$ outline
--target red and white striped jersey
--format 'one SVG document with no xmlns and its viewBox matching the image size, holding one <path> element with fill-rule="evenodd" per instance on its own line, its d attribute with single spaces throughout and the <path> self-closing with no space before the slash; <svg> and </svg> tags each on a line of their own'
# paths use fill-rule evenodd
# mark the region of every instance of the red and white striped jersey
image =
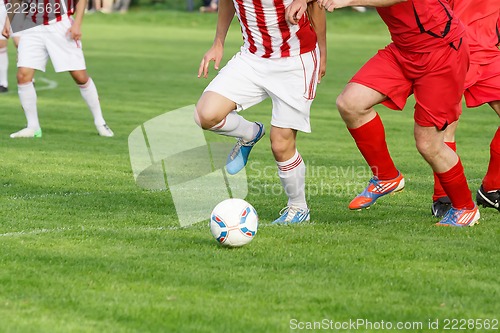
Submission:
<svg viewBox="0 0 500 333">
<path fill-rule="evenodd" d="M 30 25 L 48 25 L 52 23 L 61 21 L 65 17 L 71 16 L 74 12 L 74 1 L 78 0 L 23 0 L 23 4 L 20 11 L 25 14 L 28 21 L 30 21 Z"/>
<path fill-rule="evenodd" d="M 305 13 L 297 25 L 288 24 L 285 18 L 285 9 L 294 0 L 233 0 L 237 16 L 240 23 L 244 41 L 243 48 L 254 54 L 264 58 L 280 58 L 298 55 L 312 51 L 316 47 L 317 37 Z"/>
</svg>

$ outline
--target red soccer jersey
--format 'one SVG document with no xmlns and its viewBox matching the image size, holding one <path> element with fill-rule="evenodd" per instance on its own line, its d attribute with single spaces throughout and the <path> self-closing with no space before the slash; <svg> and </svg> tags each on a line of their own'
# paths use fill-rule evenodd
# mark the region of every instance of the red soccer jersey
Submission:
<svg viewBox="0 0 500 333">
<path fill-rule="evenodd" d="M 415 52 L 425 52 L 442 46 L 451 44 L 458 47 L 461 38 L 465 32 L 465 26 L 457 19 L 446 0 L 410 0 L 387 7 L 378 7 L 377 11 L 388 27 L 393 41 L 399 49 Z"/>
<path fill-rule="evenodd" d="M 471 63 L 487 64 L 493 61 L 496 57 L 500 56 L 500 53 L 496 45 L 499 43 L 500 34 L 498 25 L 500 18 L 500 5 L 499 0 L 472 0 L 449 0 L 453 10 L 460 19 L 467 27 L 467 33 L 471 54 Z"/>
<path fill-rule="evenodd" d="M 288 24 L 285 18 L 285 8 L 291 4 L 292 0 L 233 0 L 237 16 L 239 20 L 244 40 L 244 48 L 255 54 L 264 58 L 279 58 L 299 55 L 311 51 L 316 48 L 317 37 L 306 15 L 303 16 L 297 25 L 292 25 Z"/>
</svg>

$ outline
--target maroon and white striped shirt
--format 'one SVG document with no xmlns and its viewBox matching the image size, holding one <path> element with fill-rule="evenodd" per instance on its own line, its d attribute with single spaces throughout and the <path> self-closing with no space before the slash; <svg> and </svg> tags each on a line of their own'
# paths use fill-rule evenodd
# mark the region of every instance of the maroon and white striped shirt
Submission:
<svg viewBox="0 0 500 333">
<path fill-rule="evenodd" d="M 29 3 L 27 16 L 31 21 L 35 25 L 48 25 L 52 23 L 61 21 L 65 17 L 71 16 L 74 12 L 74 0 L 23 0 Z"/>
<path fill-rule="evenodd" d="M 236 9 L 236 13 L 240 23 L 244 41 L 243 48 L 254 54 L 264 58 L 280 58 L 299 55 L 314 50 L 316 46 L 317 38 L 315 33 L 306 15 L 302 17 L 297 25 L 289 25 L 285 18 L 285 8 L 292 3 L 293 0 L 232 0 Z"/>
</svg>

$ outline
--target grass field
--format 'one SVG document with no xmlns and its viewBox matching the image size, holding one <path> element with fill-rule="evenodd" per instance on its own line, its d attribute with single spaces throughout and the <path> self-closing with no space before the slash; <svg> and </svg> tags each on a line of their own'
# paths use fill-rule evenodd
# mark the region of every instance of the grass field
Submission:
<svg viewBox="0 0 500 333">
<path fill-rule="evenodd" d="M 208 81 L 196 78 L 199 61 L 213 39 L 216 16 L 173 12 L 133 12 L 127 15 L 90 15 L 85 18 L 84 41 L 88 69 L 97 85 L 106 119 L 117 136 L 111 139 L 97 137 L 90 114 L 68 74 L 54 74 L 52 69 L 38 75 L 37 88 L 46 87 L 46 80 L 56 81 L 57 88 L 38 91 L 39 110 L 44 136 L 41 140 L 12 140 L 7 137 L 26 123 L 15 90 L 14 49 L 10 47 L 11 64 L 10 93 L 0 96 L 0 332 L 293 332 L 308 322 L 366 320 L 373 322 L 416 322 L 407 332 L 445 332 L 445 319 L 500 319 L 500 285 L 499 262 L 500 216 L 496 210 L 481 209 L 481 224 L 465 230 L 433 227 L 436 221 L 430 214 L 433 174 L 414 148 L 411 98 L 404 113 L 378 108 L 385 123 L 391 154 L 408 181 L 404 192 L 380 200 L 370 211 L 350 212 L 346 205 L 369 179 L 366 166 L 335 109 L 335 98 L 360 65 L 389 40 L 385 27 L 373 12 L 363 15 L 344 10 L 328 15 L 329 66 L 312 109 L 313 134 L 298 136 L 299 148 L 308 165 L 309 202 L 314 222 L 285 228 L 269 225 L 285 203 L 285 196 L 264 191 L 280 185 L 278 177 L 270 174 L 260 177 L 258 170 L 249 171 L 249 181 L 254 184 L 247 198 L 259 212 L 261 225 L 255 240 L 246 247 L 232 250 L 219 247 L 211 237 L 206 222 L 180 229 L 169 191 L 147 191 L 135 185 L 130 165 L 127 142 L 131 130 L 160 114 L 195 103 Z M 490 141 L 498 125 L 498 117 L 487 106 L 464 112 L 457 139 L 471 190 L 475 193 L 487 168 Z M 265 169 L 275 165 L 266 139 L 255 148 L 251 158 Z M 270 102 L 241 113 L 251 120 L 270 121 Z M 242 39 L 236 24 L 228 36 L 225 59 L 237 51 Z M 385 330 L 362 326 L 340 332 L 373 332 Z M 429 321 L 440 320 L 438 329 L 429 328 Z"/>
</svg>

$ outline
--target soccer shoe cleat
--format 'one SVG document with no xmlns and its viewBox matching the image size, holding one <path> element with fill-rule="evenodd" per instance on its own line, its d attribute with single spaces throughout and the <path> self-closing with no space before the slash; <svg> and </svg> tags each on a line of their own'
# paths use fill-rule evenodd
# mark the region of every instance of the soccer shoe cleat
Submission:
<svg viewBox="0 0 500 333">
<path fill-rule="evenodd" d="M 397 192 L 403 190 L 405 183 L 403 175 L 400 173 L 396 178 L 389 180 L 380 180 L 375 176 L 369 181 L 369 185 L 365 189 L 365 190 L 351 201 L 348 207 L 352 210 L 356 210 L 369 207 L 374 204 L 376 200 L 380 197 L 388 194 Z"/>
<path fill-rule="evenodd" d="M 477 192 L 476 197 L 476 201 L 478 205 L 481 205 L 486 208 L 494 208 L 498 210 L 500 213 L 500 190 L 493 191 L 487 192 L 484 189 L 482 185 L 481 185 Z"/>
<path fill-rule="evenodd" d="M 35 130 L 30 128 L 25 128 L 21 130 L 10 135 L 10 138 L 41 138 L 42 136 L 42 130 L 40 129 Z"/>
<path fill-rule="evenodd" d="M 107 124 L 102 124 L 104 125 L 96 126 L 96 128 L 98 132 L 99 136 L 108 137 L 113 137 L 114 135 L 113 131 L 109 128 Z"/>
<path fill-rule="evenodd" d="M 446 214 L 451 207 L 451 202 L 449 198 L 450 197 L 444 196 L 446 197 L 441 197 L 434 201 L 431 208 L 431 213 L 433 216 L 441 218 L 442 217 Z"/>
<path fill-rule="evenodd" d="M 480 217 L 480 213 L 476 204 L 473 209 L 467 210 L 469 209 L 456 209 L 452 207 L 450 209 L 445 215 L 443 219 L 439 222 L 435 224 L 438 226 L 447 226 L 462 227 L 467 226 L 471 227 L 479 221 Z"/>
<path fill-rule="evenodd" d="M 271 224 L 292 224 L 310 220 L 310 209 L 303 209 L 298 207 L 292 206 L 287 206 L 280 211 L 280 217 Z"/>
<path fill-rule="evenodd" d="M 237 173 L 243 169 L 247 163 L 249 155 L 254 145 L 264 136 L 265 132 L 264 127 L 262 123 L 256 122 L 259 127 L 258 133 L 257 133 L 255 138 L 250 141 L 245 141 L 240 138 L 237 142 L 232 151 L 229 155 L 226 162 L 226 169 L 229 174 L 233 175 Z"/>
<path fill-rule="evenodd" d="M 8 88 L 4 86 L 0 85 L 0 93 L 6 93 L 8 92 Z"/>
</svg>

